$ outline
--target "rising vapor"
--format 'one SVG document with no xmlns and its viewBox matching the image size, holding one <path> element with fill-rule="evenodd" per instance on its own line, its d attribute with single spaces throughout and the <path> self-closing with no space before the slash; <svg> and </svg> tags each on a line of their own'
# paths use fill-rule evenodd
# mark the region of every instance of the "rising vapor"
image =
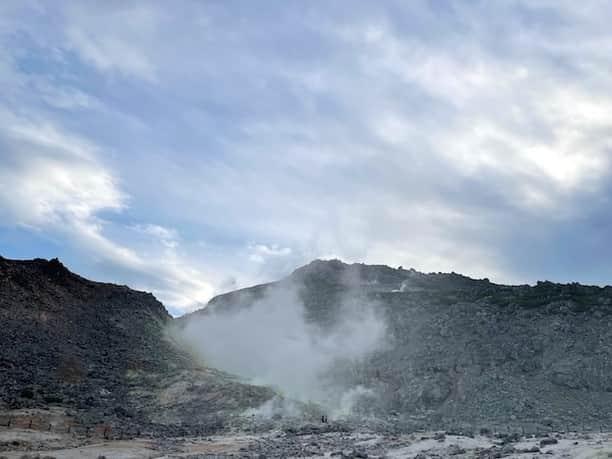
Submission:
<svg viewBox="0 0 612 459">
<path fill-rule="evenodd" d="M 207 314 L 197 315 L 189 319 L 179 335 L 206 364 L 243 377 L 255 384 L 273 386 L 283 396 L 302 402 L 314 402 L 323 404 L 332 411 L 346 413 L 359 396 L 364 394 L 365 390 L 357 386 L 352 386 L 333 377 L 331 370 L 339 364 L 348 365 L 356 363 L 383 345 L 386 327 L 384 319 L 377 313 L 374 305 L 346 297 L 340 301 L 338 319 L 330 326 L 324 327 L 305 318 L 305 307 L 294 284 L 268 290 L 263 298 L 254 301 L 250 307 L 216 309 Z"/>
</svg>

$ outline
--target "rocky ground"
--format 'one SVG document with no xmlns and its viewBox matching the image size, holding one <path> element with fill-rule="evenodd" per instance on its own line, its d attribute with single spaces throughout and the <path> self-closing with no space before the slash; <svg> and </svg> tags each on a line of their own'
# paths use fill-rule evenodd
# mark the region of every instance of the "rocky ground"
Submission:
<svg viewBox="0 0 612 459">
<path fill-rule="evenodd" d="M 524 459 L 542 457 L 583 459 L 612 457 L 612 433 L 549 433 L 544 435 L 524 437 L 519 434 L 466 436 L 439 432 L 420 432 L 402 435 L 365 431 L 338 432 L 304 426 L 300 431 L 275 430 L 264 433 L 238 433 L 212 436 L 182 437 L 170 439 L 137 438 L 126 440 L 108 440 L 97 438 L 85 438 L 66 433 L 55 434 L 25 429 L 0 429 L 0 458 L 13 459 L 39 458 L 54 459 L 140 459 L 183 458 L 198 459 L 219 457 L 294 458 L 312 457 L 351 458 L 409 458 L 413 459 L 444 458 L 509 458 Z"/>
</svg>

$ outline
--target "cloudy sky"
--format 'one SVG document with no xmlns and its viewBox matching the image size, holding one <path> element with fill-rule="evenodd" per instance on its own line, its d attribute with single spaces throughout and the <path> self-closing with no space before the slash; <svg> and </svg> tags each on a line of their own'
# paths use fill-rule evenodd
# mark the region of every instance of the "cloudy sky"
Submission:
<svg viewBox="0 0 612 459">
<path fill-rule="evenodd" d="M 70 268 L 86 276 L 154 292 L 176 315 L 205 303 L 215 293 L 277 278 L 318 256 L 410 267 L 425 271 L 455 271 L 500 282 L 532 283 L 539 279 L 607 284 L 612 276 L 612 219 L 610 167 L 612 140 L 612 12 L 607 2 L 587 1 L 266 1 L 9 1 L 0 2 L 0 254 L 9 258 L 58 257 Z"/>
</svg>

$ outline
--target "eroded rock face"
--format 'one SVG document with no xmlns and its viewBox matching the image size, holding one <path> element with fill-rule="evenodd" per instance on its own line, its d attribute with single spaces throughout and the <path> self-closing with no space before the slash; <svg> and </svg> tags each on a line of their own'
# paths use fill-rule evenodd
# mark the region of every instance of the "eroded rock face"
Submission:
<svg viewBox="0 0 612 459">
<path fill-rule="evenodd" d="M 162 304 L 149 293 L 138 292 L 123 286 L 93 282 L 72 273 L 57 260 L 12 261 L 0 257 L 0 407 L 11 409 L 59 406 L 67 408 L 76 415 L 83 424 L 114 421 L 132 425 L 149 423 L 195 425 L 214 420 L 221 415 L 261 404 L 272 396 L 268 389 L 247 386 L 226 374 L 199 366 L 166 335 L 166 328 L 172 319 Z M 166 395 L 177 387 L 183 388 L 172 399 Z"/>
<path fill-rule="evenodd" d="M 306 318 L 323 329 L 341 318 L 339 304 L 371 303 L 385 317 L 387 328 L 387 344 L 357 365 L 337 365 L 332 372 L 332 377 L 351 385 L 365 387 L 378 396 L 376 402 L 367 406 L 383 417 L 391 412 L 439 423 L 468 422 L 527 423 L 549 418 L 561 425 L 610 424 L 612 420 L 612 363 L 612 288 L 542 282 L 534 286 L 504 286 L 455 274 L 427 274 L 384 266 L 348 265 L 337 261 L 316 261 L 295 271 L 291 276 L 278 282 L 219 296 L 211 301 L 212 309 L 250 307 L 254 302 L 275 289 L 291 286 L 297 290 L 304 305 Z"/>
</svg>

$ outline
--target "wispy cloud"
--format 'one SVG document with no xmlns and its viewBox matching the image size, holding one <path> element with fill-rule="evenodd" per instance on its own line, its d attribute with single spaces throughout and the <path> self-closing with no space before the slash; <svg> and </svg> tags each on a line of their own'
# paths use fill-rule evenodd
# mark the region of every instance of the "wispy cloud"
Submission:
<svg viewBox="0 0 612 459">
<path fill-rule="evenodd" d="M 147 249 L 135 250 L 106 235 L 105 227 L 112 224 L 99 215 L 105 212 L 123 212 L 128 210 L 128 200 L 112 172 L 96 159 L 98 148 L 77 137 L 67 135 L 51 125 L 16 118 L 5 114 L 0 132 L 0 140 L 4 145 L 4 153 L 0 160 L 0 211 L 3 216 L 3 226 L 15 225 L 34 231 L 51 233 L 70 242 L 75 250 L 89 257 L 92 263 L 106 263 L 114 269 L 129 273 L 135 286 L 152 290 L 163 300 L 177 308 L 186 310 L 204 304 L 214 291 L 212 287 L 197 270 L 181 261 L 177 253 L 178 240 L 177 231 L 153 224 L 136 224 L 130 226 L 135 232 L 153 237 L 153 241 L 144 241 Z M 164 250 L 159 250 L 155 245 L 160 243 Z"/>
<path fill-rule="evenodd" d="M 217 291 L 278 277 L 313 257 L 337 256 L 347 260 L 397 264 L 429 271 L 454 270 L 499 281 L 534 281 L 539 278 L 604 282 L 610 275 L 608 244 L 603 236 L 612 226 L 609 203 L 612 112 L 609 15 L 605 5 L 595 1 L 578 7 L 573 2 L 390 2 L 317 5 L 313 4 L 179 3 L 141 2 L 99 4 L 26 2 L 4 3 L 0 17 L 1 153 L 0 158 L 0 211 L 6 226 L 17 225 L 33 239 L 52 232 L 68 247 L 62 255 L 77 261 L 92 256 L 86 272 L 152 290 L 177 309 L 190 309 Z"/>
</svg>

